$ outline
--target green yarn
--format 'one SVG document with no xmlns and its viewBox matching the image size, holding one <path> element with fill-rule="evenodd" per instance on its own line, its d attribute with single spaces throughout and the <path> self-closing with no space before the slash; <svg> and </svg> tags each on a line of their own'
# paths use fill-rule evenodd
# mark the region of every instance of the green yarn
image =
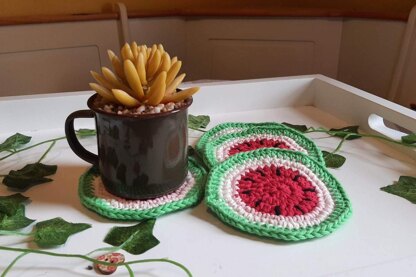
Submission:
<svg viewBox="0 0 416 277">
<path fill-rule="evenodd" d="M 78 194 L 83 205 L 89 209 L 105 217 L 113 219 L 124 220 L 139 220 L 159 217 L 163 215 L 181 210 L 198 204 L 203 197 L 204 193 L 204 186 L 207 173 L 203 167 L 199 165 L 197 161 L 193 158 L 189 156 L 188 161 L 188 168 L 195 179 L 195 184 L 186 195 L 185 198 L 148 209 L 122 209 L 116 208 L 110 205 L 103 199 L 97 197 L 94 193 L 93 180 L 99 176 L 99 170 L 95 167 L 91 168 L 80 177 L 79 182 Z"/>
<path fill-rule="evenodd" d="M 352 214 L 351 203 L 339 182 L 327 171 L 321 151 L 312 141 L 299 132 L 276 123 L 221 123 L 205 133 L 194 148 L 211 170 L 208 179 L 205 192 L 207 205 L 218 217 L 223 222 L 241 231 L 268 238 L 291 241 L 298 241 L 326 236 L 340 227 Z M 251 220 L 246 214 L 239 211 L 240 206 L 234 207 L 228 203 L 222 193 L 227 176 L 234 171 L 245 167 L 249 163 L 267 158 L 276 159 L 302 164 L 312 172 L 324 185 L 319 182 L 321 188 L 325 186 L 325 195 L 332 199 L 334 207 L 318 212 L 324 215 L 327 210 L 329 215 L 325 215 L 315 220 L 314 216 L 307 224 L 293 225 L 282 227 L 281 222 L 293 220 L 289 217 L 281 216 L 285 219 L 274 225 L 275 221 L 264 221 L 262 217 L 265 213 L 259 212 L 260 219 Z M 98 169 L 93 166 L 79 178 L 79 196 L 83 205 L 94 212 L 109 218 L 123 220 L 139 220 L 159 217 L 165 214 L 181 210 L 198 204 L 204 194 L 204 185 L 207 173 L 201 164 L 193 157 L 189 157 L 189 169 L 196 182 L 183 199 L 172 201 L 153 208 L 143 209 L 136 209 L 116 208 L 103 199 L 95 196 L 93 182 L 99 175 Z M 293 139 L 298 145 L 307 151 L 308 155 L 296 151 L 271 148 L 264 148 L 252 151 L 235 154 L 221 163 L 216 158 L 216 148 L 236 138 L 243 138 L 254 134 L 279 135 Z M 331 201 L 323 203 L 324 207 L 333 207 Z"/>
<path fill-rule="evenodd" d="M 206 165 L 211 168 L 219 163 L 220 163 L 216 155 L 216 149 L 220 146 L 227 142 L 237 138 L 244 138 L 248 136 L 257 134 L 274 135 L 281 135 L 292 139 L 301 147 L 307 151 L 309 156 L 321 164 L 325 166 L 325 162 L 321 151 L 314 142 L 299 132 L 293 129 L 280 126 L 271 125 L 266 122 L 262 127 L 258 126 L 258 127 L 237 132 L 221 136 L 221 137 L 208 141 L 205 145 L 205 147 L 201 150 L 203 159 Z"/>
<path fill-rule="evenodd" d="M 279 150 L 271 148 L 264 148 L 252 151 L 236 154 L 212 169 L 209 175 L 206 187 L 206 202 L 209 208 L 224 222 L 242 231 L 259 236 L 282 240 L 295 241 L 322 237 L 331 233 L 337 229 L 351 216 L 352 212 L 351 204 L 345 192 L 339 182 L 328 172 L 324 166 L 304 154 L 297 152 L 285 150 Z M 222 188 L 225 176 L 236 168 L 250 161 L 258 160 L 266 157 L 277 158 L 293 162 L 301 163 L 314 173 L 326 186 L 334 202 L 334 208 L 330 215 L 317 225 L 290 229 L 277 226 L 267 223 L 261 223 L 253 221 L 239 214 L 229 206 L 219 192 Z"/>
<path fill-rule="evenodd" d="M 248 129 L 260 127 L 284 127 L 284 125 L 278 123 L 272 122 L 251 123 L 235 122 L 229 122 L 223 123 L 217 125 L 206 132 L 201 136 L 198 142 L 195 147 L 196 151 L 201 155 L 203 154 L 203 151 L 207 143 L 218 138 L 218 137 L 228 133 L 229 132 L 235 132 L 242 131 Z M 241 129 L 237 131 L 233 131 L 233 129 Z"/>
</svg>

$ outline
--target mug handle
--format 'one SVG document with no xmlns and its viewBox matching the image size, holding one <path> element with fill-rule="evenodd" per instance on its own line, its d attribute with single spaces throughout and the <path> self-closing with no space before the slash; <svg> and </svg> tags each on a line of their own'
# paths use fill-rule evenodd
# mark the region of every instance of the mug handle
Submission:
<svg viewBox="0 0 416 277">
<path fill-rule="evenodd" d="M 67 118 L 65 122 L 65 132 L 68 143 L 73 152 L 78 156 L 85 161 L 94 165 L 98 165 L 98 156 L 90 152 L 83 147 L 78 140 L 74 128 L 74 120 L 78 118 L 95 118 L 95 113 L 90 110 L 79 110 L 70 114 Z"/>
</svg>

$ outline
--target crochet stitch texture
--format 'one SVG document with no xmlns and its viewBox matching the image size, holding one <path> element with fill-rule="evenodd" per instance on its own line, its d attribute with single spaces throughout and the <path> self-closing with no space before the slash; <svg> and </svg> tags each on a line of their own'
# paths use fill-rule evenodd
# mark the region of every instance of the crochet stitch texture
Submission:
<svg viewBox="0 0 416 277">
<path fill-rule="evenodd" d="M 326 169 L 326 167 L 302 153 L 292 151 L 264 148 L 258 150 L 236 154 L 213 168 L 210 173 L 207 184 L 206 195 L 206 203 L 222 221 L 240 230 L 260 236 L 283 240 L 296 241 L 321 237 L 331 233 L 341 226 L 350 216 L 352 212 L 350 201 L 340 184 Z"/>
<path fill-rule="evenodd" d="M 231 156 L 238 153 L 254 150 L 261 148 L 273 148 L 288 149 L 306 154 L 320 163 L 325 165 L 325 163 L 322 153 L 312 140 L 311 140 L 295 130 L 282 126 L 277 126 L 269 127 L 266 123 L 263 126 L 227 134 L 218 137 L 207 142 L 202 150 L 202 155 L 205 163 L 211 168 L 224 161 Z"/>
<path fill-rule="evenodd" d="M 113 195 L 106 191 L 99 176 L 99 172 L 96 167 L 92 167 L 80 177 L 78 191 L 80 199 L 83 205 L 89 209 L 105 217 L 114 219 L 125 220 L 139 220 L 151 218 L 156 218 L 166 214 L 178 211 L 198 204 L 202 198 L 204 193 L 204 185 L 206 177 L 206 170 L 201 166 L 191 157 L 189 157 L 188 164 L 188 174 L 183 185 L 174 192 L 158 198 L 143 200 L 127 200 Z"/>
<path fill-rule="evenodd" d="M 207 143 L 218 138 L 227 134 L 235 133 L 241 131 L 259 127 L 284 127 L 284 125 L 278 123 L 272 122 L 251 123 L 235 122 L 228 122 L 226 123 L 222 123 L 217 125 L 206 132 L 202 135 L 195 147 L 196 151 L 202 156 L 203 151 Z"/>
</svg>

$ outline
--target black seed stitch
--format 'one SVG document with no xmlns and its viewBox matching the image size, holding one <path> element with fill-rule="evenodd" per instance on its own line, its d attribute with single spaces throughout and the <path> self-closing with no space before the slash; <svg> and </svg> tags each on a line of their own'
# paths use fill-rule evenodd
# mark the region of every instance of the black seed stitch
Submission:
<svg viewBox="0 0 416 277">
<path fill-rule="evenodd" d="M 313 188 L 307 188 L 302 190 L 305 192 L 315 192 L 315 189 Z"/>
<path fill-rule="evenodd" d="M 252 145 L 250 143 L 246 142 L 247 143 L 243 143 L 248 147 L 251 147 Z"/>
<path fill-rule="evenodd" d="M 261 176 L 265 177 L 266 176 L 264 172 L 261 170 L 259 169 L 255 171 L 260 174 L 261 174 Z"/>
<path fill-rule="evenodd" d="M 301 176 L 300 175 L 296 175 L 293 179 L 293 181 L 297 182 L 298 180 Z"/>
<path fill-rule="evenodd" d="M 246 194 L 247 195 L 251 194 L 251 190 L 245 190 L 247 191 L 243 191 L 242 194 Z"/>
<path fill-rule="evenodd" d="M 260 141 L 260 145 L 264 145 L 264 139 L 263 139 L 261 140 Z"/>
<path fill-rule="evenodd" d="M 304 198 L 305 201 L 311 201 L 311 199 L 309 198 Z"/>
<path fill-rule="evenodd" d="M 85 268 L 88 270 L 92 270 L 94 268 L 90 265 Z"/>
<path fill-rule="evenodd" d="M 280 206 L 275 206 L 274 211 L 276 213 L 274 214 L 278 216 L 281 215 L 281 211 Z"/>
<path fill-rule="evenodd" d="M 281 172 L 279 168 L 276 168 L 276 174 L 277 176 L 281 176 Z"/>
<path fill-rule="evenodd" d="M 273 146 L 273 147 L 278 148 L 280 147 L 281 143 L 275 143 Z"/>
<path fill-rule="evenodd" d="M 255 203 L 255 207 L 258 207 L 260 205 L 261 201 L 262 200 L 257 200 Z"/>
<path fill-rule="evenodd" d="M 304 211 L 297 205 L 294 206 L 294 207 L 303 214 L 304 214 Z"/>
<path fill-rule="evenodd" d="M 242 180 L 246 181 L 249 181 L 254 183 L 255 181 L 251 178 L 245 178 Z"/>
</svg>

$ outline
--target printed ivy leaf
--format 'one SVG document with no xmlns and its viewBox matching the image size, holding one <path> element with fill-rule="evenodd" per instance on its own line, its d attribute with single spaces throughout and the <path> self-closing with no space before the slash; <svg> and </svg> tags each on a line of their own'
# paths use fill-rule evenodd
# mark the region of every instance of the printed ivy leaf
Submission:
<svg viewBox="0 0 416 277">
<path fill-rule="evenodd" d="M 8 175 L 5 176 L 3 180 L 3 184 L 14 189 L 25 190 L 32 186 L 52 181 L 52 179 L 44 177 L 55 174 L 57 169 L 57 165 L 47 165 L 40 163 L 36 163 L 32 164 L 29 164 L 18 170 L 11 170 Z"/>
<path fill-rule="evenodd" d="M 404 136 L 401 137 L 402 142 L 409 144 L 413 144 L 416 143 L 416 133 L 414 133 Z"/>
<path fill-rule="evenodd" d="M 343 138 L 347 136 L 346 140 L 352 140 L 360 138 L 361 136 L 358 131 L 359 126 L 348 126 L 346 127 L 345 127 L 337 129 L 334 128 L 330 129 L 329 134 L 334 136 Z M 345 132 L 352 133 L 356 135 L 353 135 L 345 134 Z"/>
<path fill-rule="evenodd" d="M 415 177 L 407 176 L 400 176 L 399 180 L 392 185 L 386 186 L 387 187 L 382 187 L 381 190 L 404 198 L 408 200 L 414 204 L 416 204 L 416 179 Z"/>
<path fill-rule="evenodd" d="M 51 247 L 61 245 L 65 243 L 69 237 L 74 234 L 85 230 L 91 227 L 91 224 L 79 223 L 72 223 L 68 222 L 63 219 L 58 217 L 48 220 L 40 222 L 35 225 L 34 234 L 34 241 L 38 246 L 43 247 Z"/>
<path fill-rule="evenodd" d="M 346 159 L 346 158 L 338 154 L 332 153 L 326 151 L 322 151 L 326 166 L 329 168 L 339 168 L 345 163 Z"/>
<path fill-rule="evenodd" d="M 0 230 L 14 231 L 25 227 L 36 221 L 25 217 L 25 206 L 22 204 L 20 204 L 15 214 L 11 215 L 4 214 L 0 214 Z"/>
<path fill-rule="evenodd" d="M 0 213 L 3 214 L 10 216 L 16 214 L 17 211 L 22 203 L 26 202 L 29 198 L 22 195 L 22 194 L 19 193 L 7 196 L 0 196 Z"/>
<path fill-rule="evenodd" d="M 156 219 L 150 219 L 141 222 L 136 225 L 127 227 L 113 227 L 105 237 L 104 242 L 114 246 L 119 246 L 126 251 L 131 254 L 137 255 L 143 253 L 159 244 L 159 240 L 153 236 L 153 229 Z"/>
<path fill-rule="evenodd" d="M 308 127 L 305 125 L 296 125 L 285 122 L 282 122 L 284 123 L 280 123 L 288 127 L 296 130 L 303 133 L 308 130 Z"/>
<path fill-rule="evenodd" d="M 0 145 L 0 152 L 17 149 L 18 148 L 30 142 L 31 138 L 31 137 L 18 133 L 15 134 L 9 137 L 1 144 Z"/>
<path fill-rule="evenodd" d="M 190 114 L 189 116 L 188 114 L 188 128 L 193 129 L 202 129 L 206 128 L 210 121 L 210 117 L 206 115 L 201 115 L 195 116 Z"/>
<path fill-rule="evenodd" d="M 91 136 L 95 136 L 96 134 L 96 130 L 92 129 L 79 129 L 75 131 L 77 136 L 80 138 L 90 137 Z"/>
</svg>

